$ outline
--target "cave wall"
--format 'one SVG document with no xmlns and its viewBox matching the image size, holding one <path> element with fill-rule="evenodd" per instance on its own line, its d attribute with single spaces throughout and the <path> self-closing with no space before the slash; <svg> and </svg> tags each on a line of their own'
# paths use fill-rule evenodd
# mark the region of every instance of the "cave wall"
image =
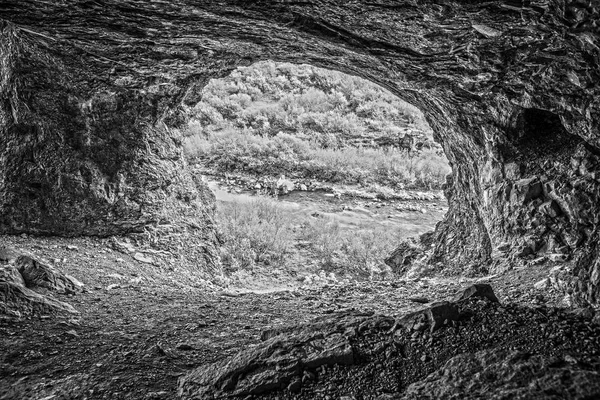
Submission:
<svg viewBox="0 0 600 400">
<path fill-rule="evenodd" d="M 214 205 L 205 187 L 187 173 L 175 127 L 185 120 L 185 107 L 196 103 L 207 80 L 225 75 L 235 67 L 266 59 L 312 64 L 371 79 L 423 110 L 454 170 L 447 189 L 450 211 L 436 229 L 431 262 L 450 272 L 462 272 L 502 261 L 529 262 L 544 256 L 563 266 L 562 284 L 582 302 L 597 304 L 600 293 L 598 165 L 600 106 L 600 73 L 599 6 L 593 1 L 418 1 L 339 2 L 223 1 L 216 2 L 139 0 L 62 1 L 54 3 L 20 0 L 5 0 L 0 8 L 0 59 L 1 77 L 0 132 L 3 143 L 0 153 L 0 231 L 7 233 L 26 232 L 71 235 L 88 234 L 111 235 L 166 222 L 199 226 L 210 257 L 214 249 L 211 211 Z"/>
</svg>

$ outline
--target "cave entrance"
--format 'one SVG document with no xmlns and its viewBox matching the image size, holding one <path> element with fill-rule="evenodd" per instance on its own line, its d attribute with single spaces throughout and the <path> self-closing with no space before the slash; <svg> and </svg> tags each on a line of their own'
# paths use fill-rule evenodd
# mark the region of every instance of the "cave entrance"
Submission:
<svg viewBox="0 0 600 400">
<path fill-rule="evenodd" d="M 295 276 L 302 281 L 337 281 L 347 279 L 383 279 L 394 274 L 383 261 L 403 239 L 417 236 L 432 230 L 448 209 L 441 190 L 450 169 L 448 162 L 420 110 L 376 84 L 362 78 L 312 66 L 265 61 L 237 69 L 225 78 L 212 80 L 203 90 L 201 101 L 188 110 L 190 119 L 184 131 L 184 151 L 196 174 L 204 176 L 218 199 L 217 221 L 224 243 L 220 251 L 226 272 L 235 279 L 263 270 Z"/>
<path fill-rule="evenodd" d="M 441 148 L 433 139 L 433 133 L 420 110 L 376 84 L 361 78 L 312 66 L 266 61 L 237 69 L 225 78 L 212 80 L 203 90 L 201 101 L 188 110 L 190 118 L 184 133 L 184 150 L 196 173 L 207 179 L 218 200 L 218 225 L 224 240 L 221 254 L 225 269 L 231 276 L 242 280 L 250 273 L 259 271 L 296 276 L 296 280 L 309 282 L 313 280 L 336 281 L 347 279 L 382 279 L 393 273 L 383 261 L 403 239 L 431 231 L 446 212 L 447 205 L 441 189 L 450 168 Z"/>
</svg>

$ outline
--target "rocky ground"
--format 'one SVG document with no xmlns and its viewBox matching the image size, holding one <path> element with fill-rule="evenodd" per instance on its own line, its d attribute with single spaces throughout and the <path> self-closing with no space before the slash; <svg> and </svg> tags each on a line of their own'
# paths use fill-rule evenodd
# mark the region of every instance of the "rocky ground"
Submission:
<svg viewBox="0 0 600 400">
<path fill-rule="evenodd" d="M 198 395 L 197 374 L 207 368 L 214 373 L 211 389 L 198 398 L 223 397 L 235 392 L 243 398 L 318 398 L 329 399 L 414 398 L 464 396 L 465 389 L 475 398 L 504 384 L 502 393 L 515 393 L 515 398 L 536 392 L 539 398 L 590 398 L 599 393 L 600 326 L 592 323 L 593 313 L 579 310 L 579 314 L 558 307 L 563 296 L 547 286 L 536 290 L 532 284 L 548 275 L 546 266 L 510 270 L 504 274 L 482 278 L 478 282 L 491 284 L 501 303 L 471 299 L 456 306 L 459 313 L 433 332 L 425 319 L 408 327 L 395 323 L 409 312 L 426 307 L 432 302 L 451 298 L 475 279 L 428 279 L 375 281 L 334 284 L 322 281 L 279 291 L 239 291 L 193 279 L 183 266 L 154 263 L 150 254 L 131 247 L 141 244 L 125 239 L 73 239 L 2 236 L 0 242 L 20 253 L 25 252 L 84 283 L 84 291 L 50 295 L 73 306 L 77 312 L 44 312 L 19 316 L 4 314 L 0 317 L 0 399 L 168 399 L 177 397 L 178 381 L 184 396 Z M 228 389 L 213 390 L 227 373 L 221 365 L 242 350 L 237 362 L 249 361 L 265 374 L 249 385 L 237 375 Z M 293 375 L 281 375 L 282 365 L 290 364 L 289 349 L 301 349 L 319 347 L 317 361 L 293 367 Z M 327 356 L 329 348 L 339 348 L 340 342 L 351 357 Z M 252 359 L 257 352 L 269 356 L 258 361 Z M 273 348 L 282 357 L 273 361 Z M 199 367 L 194 379 L 187 375 Z M 483 368 L 488 376 L 474 373 Z M 315 346 L 315 335 L 323 341 Z"/>
</svg>

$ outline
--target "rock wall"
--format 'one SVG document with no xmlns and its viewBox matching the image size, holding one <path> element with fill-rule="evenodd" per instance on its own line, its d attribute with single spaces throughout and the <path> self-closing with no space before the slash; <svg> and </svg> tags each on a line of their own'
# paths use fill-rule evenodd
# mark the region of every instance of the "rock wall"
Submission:
<svg viewBox="0 0 600 400">
<path fill-rule="evenodd" d="M 174 128 L 185 118 L 185 107 L 198 101 L 201 87 L 211 78 L 224 76 L 234 67 L 269 58 L 278 61 L 303 62 L 358 75 L 378 83 L 422 109 L 453 166 L 453 175 L 447 190 L 451 209 L 436 230 L 432 262 L 440 263 L 446 270 L 459 272 L 499 260 L 535 258 L 543 254 L 565 263 L 564 285 L 581 301 L 597 304 L 600 291 L 598 180 L 600 136 L 600 43 L 599 36 L 600 6 L 595 2 L 564 0 L 532 1 L 418 1 L 340 2 L 328 0 L 309 2 L 243 1 L 197 2 L 190 0 L 103 0 L 94 2 L 5 0 L 0 11 L 1 27 L 0 134 L 4 143 L 0 150 L 0 229 L 4 232 L 28 232 L 71 235 L 125 232 L 170 219 L 192 221 L 203 229 L 207 244 L 211 241 L 210 196 L 188 176 Z"/>
</svg>

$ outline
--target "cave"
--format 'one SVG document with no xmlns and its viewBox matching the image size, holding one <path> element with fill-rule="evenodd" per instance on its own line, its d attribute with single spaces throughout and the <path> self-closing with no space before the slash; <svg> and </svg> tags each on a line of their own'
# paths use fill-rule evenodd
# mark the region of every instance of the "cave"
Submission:
<svg viewBox="0 0 600 400">
<path fill-rule="evenodd" d="M 453 176 L 447 190 L 451 209 L 436 231 L 430 258 L 445 270 L 457 272 L 498 261 L 499 248 L 511 243 L 523 246 L 527 236 L 499 216 L 510 208 L 498 194 L 502 187 L 524 179 L 519 168 L 530 170 L 541 160 L 524 159 L 517 165 L 505 154 L 508 147 L 535 146 L 512 140 L 520 129 L 526 142 L 534 130 L 561 121 L 564 128 L 581 145 L 557 146 L 552 161 L 559 176 L 543 185 L 561 188 L 555 202 L 572 202 L 559 196 L 577 197 L 577 205 L 567 212 L 572 227 L 567 235 L 574 267 L 565 276 L 583 302 L 596 304 L 598 267 L 596 256 L 596 154 L 590 150 L 598 146 L 597 54 L 594 29 L 598 9 L 577 3 L 517 6 L 498 3 L 457 2 L 445 7 L 434 2 L 412 3 L 353 4 L 343 8 L 327 2 L 317 5 L 278 3 L 202 5 L 181 1 L 157 13 L 152 3 L 127 2 L 113 9 L 111 2 L 72 8 L 68 2 L 55 5 L 8 1 L 2 6 L 2 129 L 1 232 L 107 236 L 169 221 L 189 230 L 197 225 L 196 242 L 202 242 L 207 265 L 215 267 L 211 211 L 213 202 L 205 187 L 191 178 L 181 157 L 180 139 L 170 130 L 186 122 L 182 106 L 198 103 L 200 90 L 212 78 L 224 76 L 236 67 L 268 58 L 278 61 L 305 62 L 370 79 L 422 110 L 452 165 Z M 526 34 L 531 24 L 555 32 L 570 31 L 568 39 L 547 35 L 543 29 Z M 73 22 L 58 25 L 59 14 Z M 167 21 L 180 18 L 176 28 Z M 86 33 L 73 38 L 73 30 Z M 424 15 L 430 22 L 417 22 Z M 100 38 L 90 32 L 103 32 Z"/>
<path fill-rule="evenodd" d="M 109 237 L 148 229 L 185 233 L 184 245 L 196 248 L 197 270 L 219 275 L 218 240 L 214 227 L 214 198 L 204 183 L 191 176 L 183 156 L 177 128 L 186 123 L 185 108 L 198 103 L 201 90 L 211 78 L 223 77 L 237 67 L 264 60 L 310 64 L 359 76 L 378 84 L 422 110 L 453 169 L 445 190 L 450 210 L 433 233 L 421 239 L 420 250 L 441 274 L 492 273 L 545 261 L 556 263 L 556 286 L 572 297 L 575 305 L 597 308 L 600 304 L 600 65 L 599 6 L 594 2 L 574 1 L 420 1 L 340 2 L 222 1 L 218 2 L 113 0 L 48 2 L 32 0 L 4 0 L 0 8 L 0 234 Z"/>
</svg>

